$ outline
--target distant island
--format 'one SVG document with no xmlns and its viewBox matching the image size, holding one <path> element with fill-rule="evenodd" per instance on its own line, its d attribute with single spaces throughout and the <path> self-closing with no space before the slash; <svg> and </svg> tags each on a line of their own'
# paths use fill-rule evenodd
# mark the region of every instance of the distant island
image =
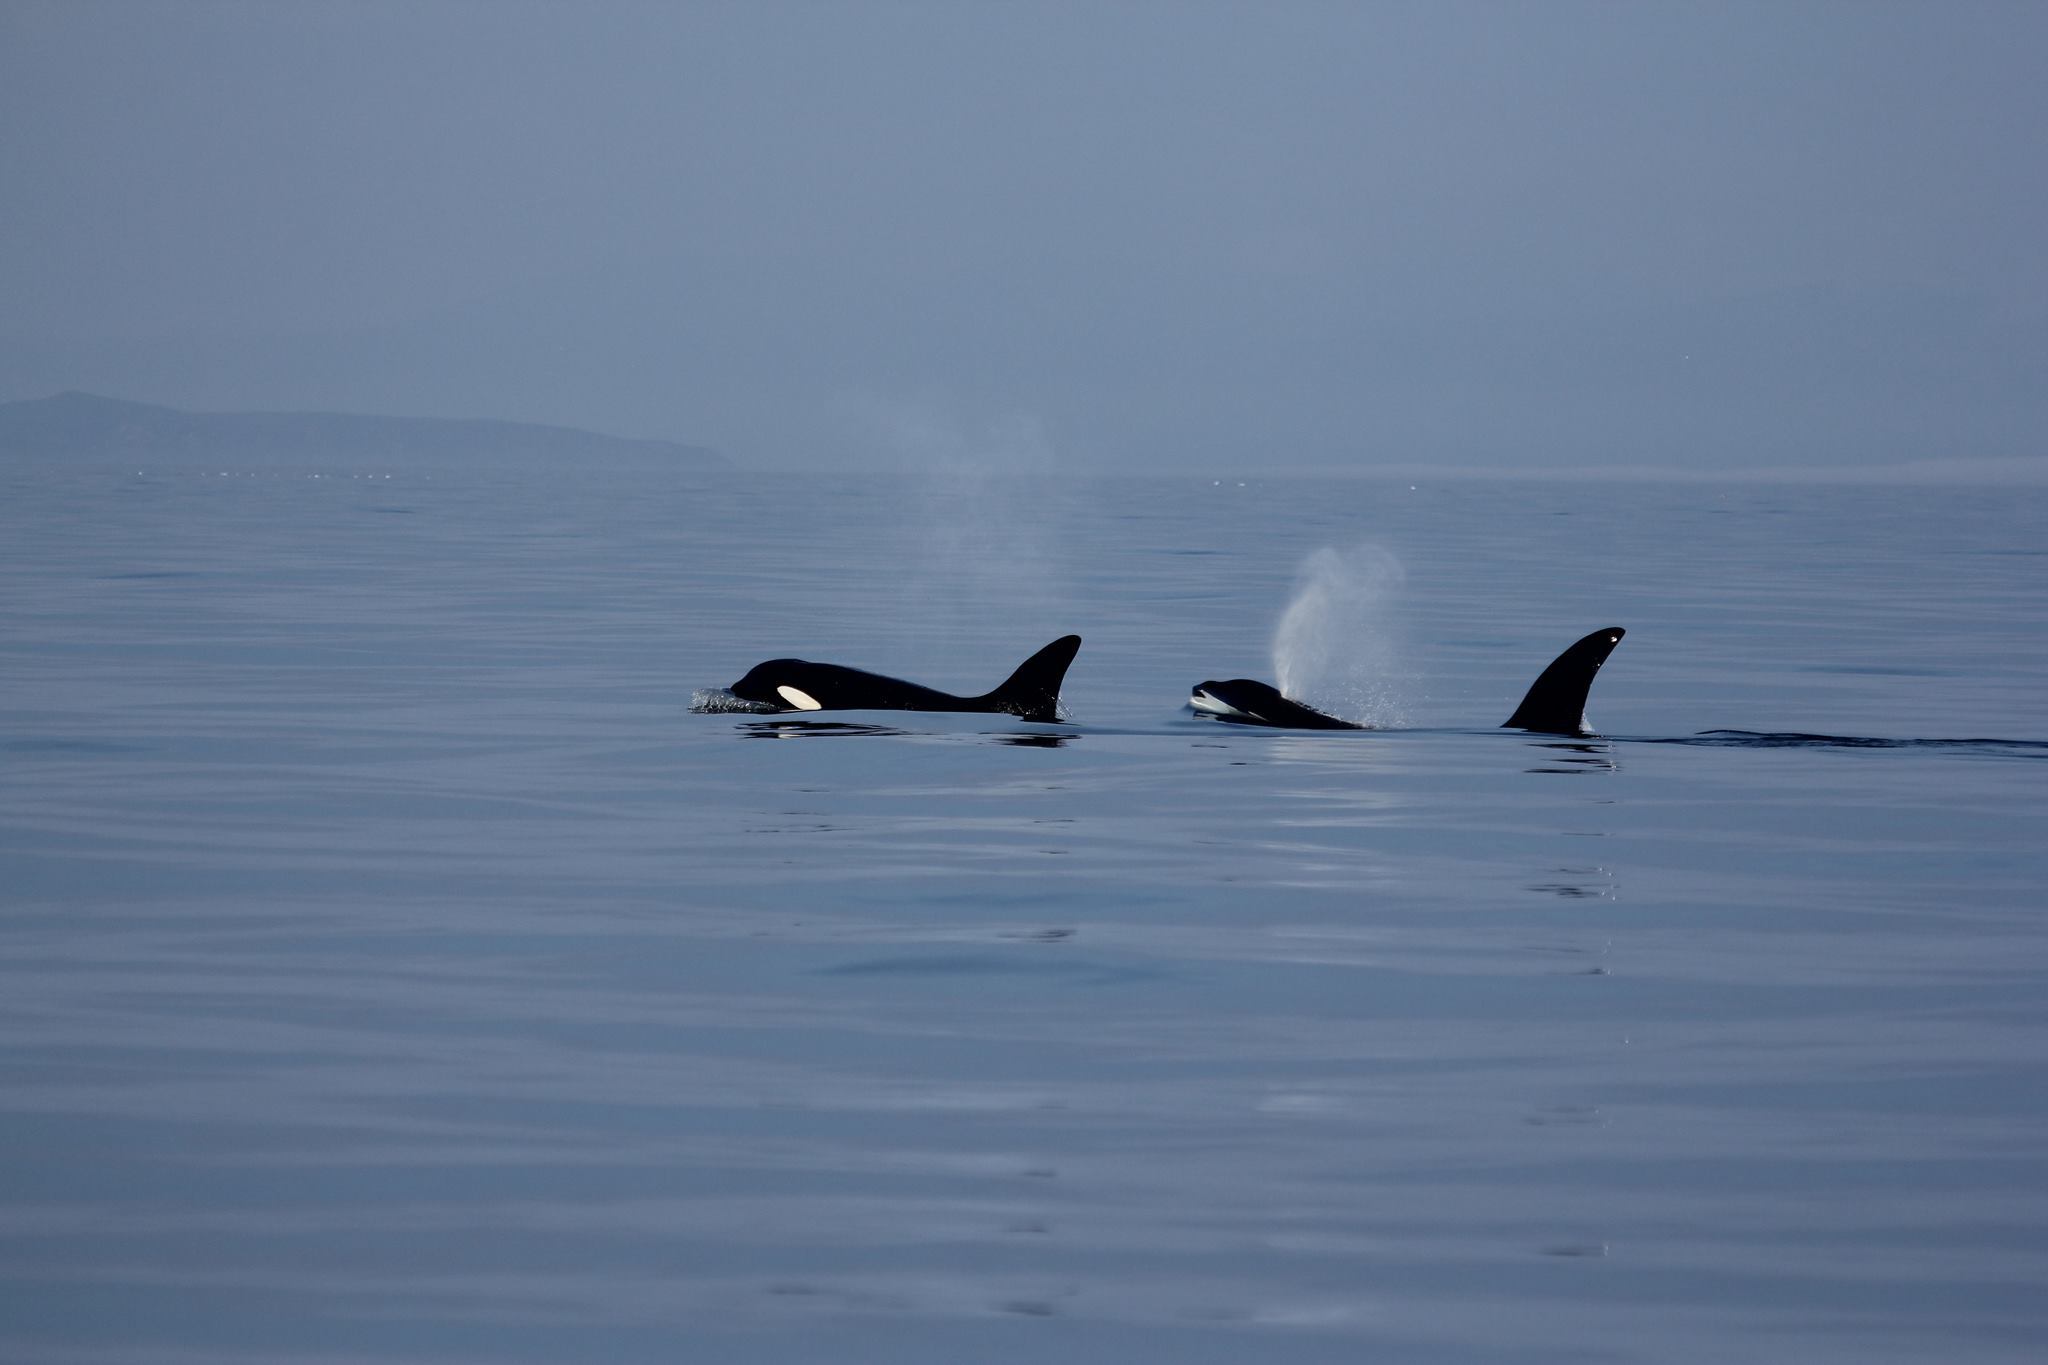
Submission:
<svg viewBox="0 0 2048 1365">
<path fill-rule="evenodd" d="M 453 458 L 483 460 L 630 459 L 689 467 L 720 467 L 726 461 L 709 448 L 667 441 L 621 438 L 570 428 L 485 419 L 416 418 L 312 412 L 195 412 L 71 391 L 47 398 L 0 403 L 0 457 L 16 456 L 284 464 L 369 459 L 404 465 Z"/>
</svg>

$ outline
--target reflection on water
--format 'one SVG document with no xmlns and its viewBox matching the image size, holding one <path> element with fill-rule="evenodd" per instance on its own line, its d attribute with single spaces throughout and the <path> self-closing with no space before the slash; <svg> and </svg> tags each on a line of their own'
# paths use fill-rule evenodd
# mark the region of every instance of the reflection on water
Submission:
<svg viewBox="0 0 2048 1365">
<path fill-rule="evenodd" d="M 770 721 L 741 722 L 737 732 L 745 738 L 821 738 L 855 736 L 910 736 L 991 742 L 1001 745 L 1030 748 L 1060 748 L 1074 738 L 1073 734 L 1030 731 L 1004 731 L 987 733 L 954 731 L 916 731 L 905 725 L 895 726 L 864 722 L 823 721 L 803 719 L 779 719 Z"/>
<path fill-rule="evenodd" d="M 1572 775 L 1593 772 L 1611 773 L 1617 770 L 1610 745 L 1603 741 L 1579 741 L 1548 740 L 1532 742 L 1534 747 L 1552 751 L 1545 765 L 1524 769 L 1527 773 Z"/>
<path fill-rule="evenodd" d="M 791 719 L 759 722 L 744 722 L 737 728 L 743 737 L 753 738 L 785 739 L 815 737 L 902 735 L 907 732 L 899 728 L 875 724 Z"/>
<path fill-rule="evenodd" d="M 1528 889 L 1538 893 L 1570 898 L 1593 898 L 1613 900 L 1616 896 L 1615 874 L 1603 866 L 1577 867 L 1556 867 L 1555 876 L 1529 884 Z"/>
</svg>

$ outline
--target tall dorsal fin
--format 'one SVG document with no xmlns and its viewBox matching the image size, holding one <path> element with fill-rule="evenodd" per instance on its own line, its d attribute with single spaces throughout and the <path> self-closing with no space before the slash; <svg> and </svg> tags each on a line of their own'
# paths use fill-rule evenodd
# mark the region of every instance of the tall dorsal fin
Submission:
<svg viewBox="0 0 2048 1365">
<path fill-rule="evenodd" d="M 1520 705 L 1502 727 L 1558 734 L 1580 734 L 1589 731 L 1584 717 L 1588 693 L 1598 670 L 1626 633 L 1622 627 L 1612 627 L 1593 632 L 1574 643 L 1549 664 L 1530 687 Z"/>
<path fill-rule="evenodd" d="M 988 708 L 1034 721 L 1057 721 L 1060 689 L 1066 672 L 1076 656 L 1081 643 L 1079 635 L 1066 635 L 1046 645 L 1021 664 L 1005 682 L 981 698 L 974 699 Z"/>
</svg>

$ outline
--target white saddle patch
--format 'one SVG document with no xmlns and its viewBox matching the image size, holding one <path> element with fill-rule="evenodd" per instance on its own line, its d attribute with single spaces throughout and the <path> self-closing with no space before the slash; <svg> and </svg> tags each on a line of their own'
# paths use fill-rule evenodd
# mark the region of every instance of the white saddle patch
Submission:
<svg viewBox="0 0 2048 1365">
<path fill-rule="evenodd" d="M 803 711 L 815 711 L 823 709 L 822 704 L 808 694 L 794 687 L 783 685 L 776 688 L 777 692 L 792 709 Z"/>
</svg>

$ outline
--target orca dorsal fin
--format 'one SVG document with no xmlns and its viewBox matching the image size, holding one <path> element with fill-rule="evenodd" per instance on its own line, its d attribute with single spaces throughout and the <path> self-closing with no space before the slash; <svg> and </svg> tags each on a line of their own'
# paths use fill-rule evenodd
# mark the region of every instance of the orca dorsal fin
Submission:
<svg viewBox="0 0 2048 1365">
<path fill-rule="evenodd" d="M 1558 734 L 1582 734 L 1588 731 L 1585 719 L 1586 700 L 1596 673 L 1626 633 L 1621 627 L 1599 629 L 1574 643 L 1549 664 L 1530 687 L 1520 705 L 1502 727 Z"/>
<path fill-rule="evenodd" d="M 989 710 L 1011 714 L 1027 720 L 1052 722 L 1059 719 L 1059 695 L 1064 676 L 1077 654 L 1082 639 L 1077 635 L 1066 635 L 1046 645 L 1021 664 L 1006 681 L 977 701 L 986 705 Z"/>
</svg>

